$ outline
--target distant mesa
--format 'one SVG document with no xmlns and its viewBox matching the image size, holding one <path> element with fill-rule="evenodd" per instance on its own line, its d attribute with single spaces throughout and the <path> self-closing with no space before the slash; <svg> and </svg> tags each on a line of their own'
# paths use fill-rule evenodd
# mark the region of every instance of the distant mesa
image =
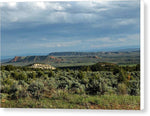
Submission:
<svg viewBox="0 0 150 116">
<path fill-rule="evenodd" d="M 55 70 L 56 68 L 52 66 L 47 64 L 42 64 L 36 63 L 31 66 L 29 67 L 34 68 L 46 69 L 50 69 Z"/>
<path fill-rule="evenodd" d="M 49 56 L 51 61 L 52 59 L 53 61 L 58 63 L 63 61 L 63 59 L 61 58 L 57 58 L 53 56 Z"/>
<path fill-rule="evenodd" d="M 34 63 L 38 62 L 43 63 L 48 63 L 52 62 L 59 63 L 65 60 L 62 58 L 57 58 L 53 56 L 26 56 L 22 57 L 18 56 L 16 56 L 11 60 L 10 59 L 9 63 L 21 62 L 26 63 Z"/>
<path fill-rule="evenodd" d="M 18 56 L 16 56 L 9 62 L 16 62 L 20 60 L 22 58 Z"/>
<path fill-rule="evenodd" d="M 50 53 L 47 55 L 42 55 L 24 56 L 16 56 L 12 59 L 8 59 L 4 62 L 3 60 L 3 65 L 8 65 L 8 64 L 12 65 L 21 66 L 26 66 L 32 64 L 48 64 L 56 67 L 67 66 L 81 65 L 85 65 L 92 64 L 100 62 L 106 62 L 120 64 L 120 65 L 125 64 L 138 64 L 140 61 L 140 53 L 139 51 L 131 52 L 126 51 L 124 52 L 119 51 L 117 52 L 56 52 Z M 100 63 L 96 66 L 112 66 L 116 64 L 114 64 Z M 36 66 L 36 65 L 32 67 L 38 68 L 38 67 L 42 68 L 44 67 L 40 65 Z M 44 66 L 48 68 L 51 66 Z"/>
</svg>

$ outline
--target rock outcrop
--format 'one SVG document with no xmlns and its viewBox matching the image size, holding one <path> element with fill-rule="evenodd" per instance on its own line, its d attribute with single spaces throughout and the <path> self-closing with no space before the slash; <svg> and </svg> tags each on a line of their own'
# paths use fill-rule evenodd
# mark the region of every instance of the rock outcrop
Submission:
<svg viewBox="0 0 150 116">
<path fill-rule="evenodd" d="M 50 69 L 55 70 L 56 68 L 50 65 L 46 64 L 34 64 L 30 67 L 32 68 L 36 68 L 45 69 Z"/>
</svg>

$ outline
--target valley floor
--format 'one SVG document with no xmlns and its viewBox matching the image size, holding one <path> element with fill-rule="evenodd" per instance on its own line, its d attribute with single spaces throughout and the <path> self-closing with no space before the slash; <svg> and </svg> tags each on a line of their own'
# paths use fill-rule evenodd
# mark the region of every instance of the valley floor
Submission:
<svg viewBox="0 0 150 116">
<path fill-rule="evenodd" d="M 46 97 L 39 100 L 33 99 L 29 97 L 27 98 L 15 100 L 12 100 L 2 99 L 1 107 L 6 108 L 42 108 L 61 109 L 113 109 L 113 110 L 115 109 L 120 110 L 118 109 L 125 110 L 140 110 L 140 96 L 132 96 L 124 95 L 126 96 L 112 95 L 92 96 L 86 95 L 68 94 L 67 95 L 51 97 Z"/>
</svg>

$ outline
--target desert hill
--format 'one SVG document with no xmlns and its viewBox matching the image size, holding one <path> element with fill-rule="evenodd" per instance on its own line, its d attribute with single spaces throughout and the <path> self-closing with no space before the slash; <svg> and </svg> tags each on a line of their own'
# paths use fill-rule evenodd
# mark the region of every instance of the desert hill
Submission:
<svg viewBox="0 0 150 116">
<path fill-rule="evenodd" d="M 57 67 L 72 66 L 91 65 L 100 62 L 106 62 L 113 63 L 121 65 L 132 64 L 139 64 L 140 62 L 140 52 L 138 51 L 134 51 L 130 52 L 124 51 L 126 52 L 57 52 L 51 53 L 47 55 L 43 56 L 15 56 L 14 58 L 7 62 L 3 63 L 3 65 L 9 65 L 24 66 L 29 65 L 34 63 L 39 64 L 48 64 Z"/>
</svg>

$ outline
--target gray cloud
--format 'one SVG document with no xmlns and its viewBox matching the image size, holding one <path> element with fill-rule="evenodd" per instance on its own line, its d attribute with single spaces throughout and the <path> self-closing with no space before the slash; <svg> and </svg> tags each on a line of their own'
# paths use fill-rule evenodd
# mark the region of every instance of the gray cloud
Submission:
<svg viewBox="0 0 150 116">
<path fill-rule="evenodd" d="M 1 7 L 2 26 L 4 23 L 6 28 L 10 28 L 11 25 L 12 27 L 14 23 L 24 23 L 29 22 L 27 23 L 32 23 L 35 25 L 45 24 L 47 23 L 51 24 L 58 23 L 89 23 L 104 20 L 104 19 L 109 20 L 108 17 L 113 19 L 112 20 L 112 21 L 121 22 L 117 25 L 129 24 L 136 21 L 130 17 L 130 19 L 126 18 L 126 21 L 120 18 L 126 14 L 121 14 L 124 13 L 120 11 L 122 11 L 131 10 L 129 9 L 132 5 L 132 9 L 137 7 L 138 6 L 134 4 L 138 1 L 132 2 L 129 3 L 131 4 L 124 5 L 114 2 L 109 2 L 105 1 L 107 2 L 38 2 L 18 3 L 2 3 Z M 119 8 L 120 10 L 119 12 L 118 10 Z M 118 15 L 118 17 L 116 16 L 114 15 Z M 130 15 L 130 11 L 129 14 L 127 15 Z"/>
<path fill-rule="evenodd" d="M 42 51 L 48 52 L 52 51 L 83 50 L 97 48 L 114 47 L 118 45 L 121 46 L 128 46 L 126 45 L 135 46 L 139 46 L 140 42 L 140 5 L 140 0 L 122 0 L 118 1 L 114 0 L 108 1 L 102 0 L 102 1 L 68 2 L 31 2 L 9 3 L 0 3 L 1 14 L 1 18 L 2 48 L 2 54 L 10 54 L 21 53 L 22 51 L 29 52 L 37 52 Z"/>
</svg>

